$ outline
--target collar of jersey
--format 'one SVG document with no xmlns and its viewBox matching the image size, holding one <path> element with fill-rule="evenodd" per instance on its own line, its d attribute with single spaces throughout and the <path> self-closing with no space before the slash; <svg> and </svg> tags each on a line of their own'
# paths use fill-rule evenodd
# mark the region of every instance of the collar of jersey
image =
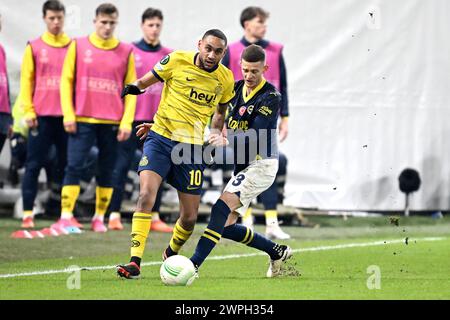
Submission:
<svg viewBox="0 0 450 320">
<path fill-rule="evenodd" d="M 244 84 L 242 88 L 242 96 L 245 103 L 247 103 L 261 88 L 265 85 L 266 81 L 263 77 L 262 80 L 260 84 L 253 90 L 252 90 L 248 96 L 247 95 L 247 87 L 244 82 Z"/>
<path fill-rule="evenodd" d="M 89 35 L 89 41 L 97 48 L 105 50 L 110 50 L 116 48 L 119 44 L 119 40 L 116 38 L 114 36 L 106 40 L 105 40 L 101 38 L 94 32 Z"/>
<path fill-rule="evenodd" d="M 246 47 L 252 44 L 255 44 L 260 46 L 265 49 L 269 44 L 270 43 L 266 40 L 262 39 L 257 41 L 258 42 L 253 43 L 249 42 L 244 36 L 241 40 L 241 43 Z"/>
<path fill-rule="evenodd" d="M 58 48 L 67 46 L 70 42 L 71 40 L 67 34 L 63 33 L 56 35 L 51 34 L 51 33 L 47 31 L 42 35 L 41 39 L 47 44 L 53 47 L 58 47 Z"/>
<path fill-rule="evenodd" d="M 159 43 L 155 46 L 152 45 L 148 43 L 143 39 L 142 39 L 139 41 L 134 43 L 138 48 L 144 51 L 149 52 L 156 52 L 160 50 L 161 48 L 161 44 Z"/>
</svg>

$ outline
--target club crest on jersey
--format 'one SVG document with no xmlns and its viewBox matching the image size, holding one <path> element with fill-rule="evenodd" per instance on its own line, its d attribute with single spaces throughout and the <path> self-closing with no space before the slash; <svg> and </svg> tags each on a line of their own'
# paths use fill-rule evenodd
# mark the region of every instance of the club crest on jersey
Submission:
<svg viewBox="0 0 450 320">
<path fill-rule="evenodd" d="M 240 116 L 244 116 L 243 115 L 247 109 L 246 106 L 242 106 L 239 108 L 239 112 Z"/>
<path fill-rule="evenodd" d="M 144 166 L 148 165 L 148 161 L 149 163 L 147 156 L 143 156 L 139 163 L 140 166 Z"/>
</svg>

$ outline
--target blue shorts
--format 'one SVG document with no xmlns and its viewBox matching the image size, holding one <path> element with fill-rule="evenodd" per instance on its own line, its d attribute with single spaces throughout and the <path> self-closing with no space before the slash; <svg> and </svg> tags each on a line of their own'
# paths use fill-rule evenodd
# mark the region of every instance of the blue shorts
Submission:
<svg viewBox="0 0 450 320">
<path fill-rule="evenodd" d="M 177 190 L 184 193 L 200 195 L 202 190 L 203 176 L 203 171 L 206 166 L 203 160 L 203 146 L 183 143 L 171 140 L 150 130 L 143 147 L 143 154 L 139 164 L 138 173 L 144 170 L 148 170 L 153 171 L 159 175 Z"/>
</svg>

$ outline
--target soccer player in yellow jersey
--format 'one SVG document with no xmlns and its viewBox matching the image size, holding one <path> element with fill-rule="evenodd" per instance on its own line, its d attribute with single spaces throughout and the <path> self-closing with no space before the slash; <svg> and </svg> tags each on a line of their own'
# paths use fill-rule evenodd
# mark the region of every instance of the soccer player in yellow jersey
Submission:
<svg viewBox="0 0 450 320">
<path fill-rule="evenodd" d="M 153 125 L 147 124 L 139 125 L 137 135 L 145 139 L 143 156 L 139 164 L 140 186 L 140 193 L 136 211 L 133 216 L 131 239 L 131 256 L 130 263 L 116 266 L 118 275 L 127 279 L 140 278 L 140 265 L 151 223 L 151 212 L 159 186 L 164 179 L 177 189 L 180 203 L 180 216 L 174 228 L 173 235 L 167 248 L 163 253 L 163 259 L 178 253 L 181 247 L 188 239 L 193 231 L 197 217 L 205 165 L 203 158 L 203 135 L 208 119 L 213 115 L 209 142 L 214 145 L 223 144 L 226 140 L 221 133 L 224 123 L 227 105 L 234 95 L 234 79 L 230 70 L 223 66 L 220 62 L 226 52 L 227 38 L 220 30 L 213 29 L 206 32 L 198 44 L 198 52 L 175 51 L 162 59 L 153 69 L 140 79 L 124 88 L 122 95 L 143 93 L 145 88 L 160 81 L 165 82 L 160 103 Z"/>
</svg>

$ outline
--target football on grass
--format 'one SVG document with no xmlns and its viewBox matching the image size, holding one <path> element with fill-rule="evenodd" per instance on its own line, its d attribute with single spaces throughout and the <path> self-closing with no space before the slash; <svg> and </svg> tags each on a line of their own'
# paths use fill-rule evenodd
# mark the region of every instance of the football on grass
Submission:
<svg viewBox="0 0 450 320">
<path fill-rule="evenodd" d="M 160 276 L 162 281 L 165 285 L 178 286 L 187 286 L 191 284 L 194 280 L 196 276 L 196 272 L 195 267 L 191 260 L 185 256 L 179 255 L 175 255 L 166 259 L 161 266 L 160 271 Z"/>
</svg>

